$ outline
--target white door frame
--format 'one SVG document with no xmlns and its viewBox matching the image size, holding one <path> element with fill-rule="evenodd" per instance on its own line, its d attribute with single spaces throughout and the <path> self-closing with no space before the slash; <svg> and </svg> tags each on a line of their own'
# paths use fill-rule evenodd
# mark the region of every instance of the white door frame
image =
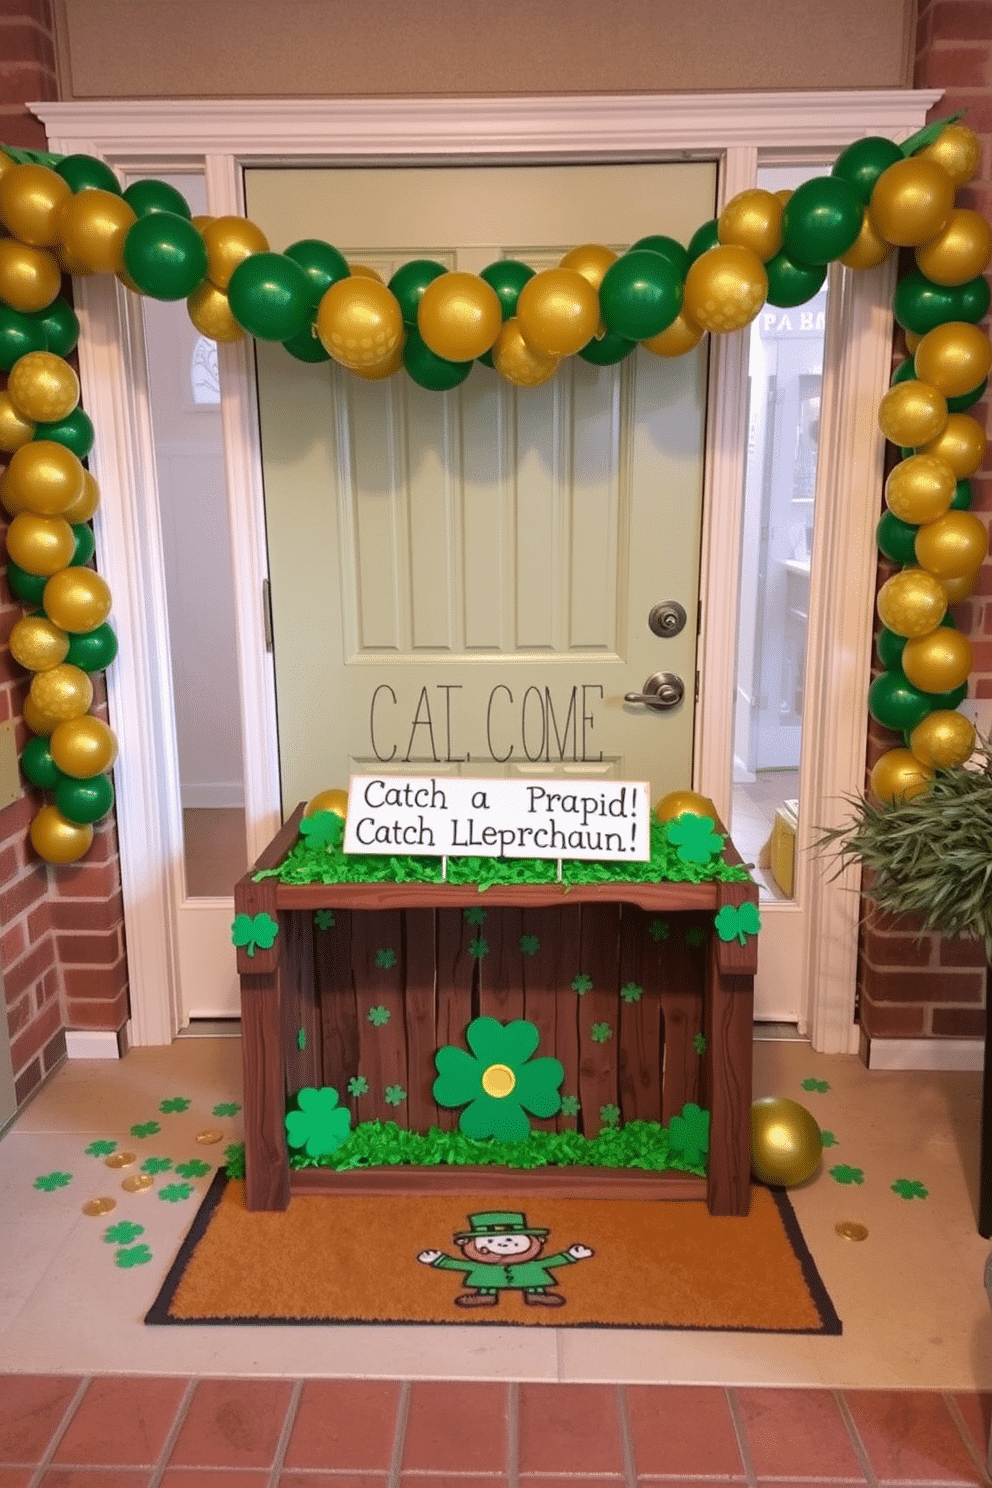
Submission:
<svg viewBox="0 0 992 1488">
<path fill-rule="evenodd" d="M 903 139 L 920 126 L 940 93 L 889 90 L 864 92 L 443 99 L 120 101 L 33 104 L 55 152 L 96 154 L 118 170 L 147 175 L 204 173 L 210 214 L 243 214 L 241 167 L 250 163 L 549 162 L 707 158 L 720 162 L 720 203 L 755 183 L 758 164 L 829 163 L 848 142 L 867 133 Z M 847 816 L 845 798 L 863 785 L 873 601 L 875 505 L 864 496 L 880 487 L 883 447 L 875 412 L 890 375 L 892 267 L 864 275 L 833 271 L 823 389 L 814 572 L 811 594 L 796 893 L 808 928 L 781 974 L 800 978 L 809 994 L 800 1025 L 823 1052 L 854 1052 L 859 876 L 854 868 L 834 880 L 809 849 L 819 830 Z M 168 1044 L 181 1024 L 174 915 L 181 886 L 182 835 L 157 488 L 138 313 L 115 278 L 96 276 L 75 281 L 84 401 L 97 435 L 91 462 L 104 498 L 95 523 L 100 566 L 111 588 L 121 652 L 108 676 L 109 709 L 122 746 L 115 774 L 134 1044 Z M 746 336 L 712 337 L 701 569 L 702 625 L 694 782 L 730 818 L 740 526 L 745 481 Z M 272 670 L 263 642 L 262 583 L 266 570 L 261 473 L 250 344 L 220 347 L 222 410 L 234 563 L 249 855 L 259 852 L 279 824 L 277 731 Z"/>
</svg>

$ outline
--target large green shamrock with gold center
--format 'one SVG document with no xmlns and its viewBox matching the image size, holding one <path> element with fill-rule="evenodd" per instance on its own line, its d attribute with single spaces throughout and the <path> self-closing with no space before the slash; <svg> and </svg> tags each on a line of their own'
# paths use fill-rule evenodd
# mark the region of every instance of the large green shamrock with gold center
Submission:
<svg viewBox="0 0 992 1488">
<path fill-rule="evenodd" d="M 325 1086 L 320 1088 L 306 1087 L 300 1090 L 297 1096 L 298 1109 L 288 1112 L 285 1118 L 288 1145 L 296 1149 L 303 1148 L 310 1157 L 318 1157 L 331 1152 L 343 1144 L 349 1135 L 351 1116 L 349 1107 L 339 1105 L 338 1092 L 332 1087 Z"/>
<path fill-rule="evenodd" d="M 470 1023 L 465 1033 L 470 1052 L 453 1045 L 444 1046 L 434 1054 L 438 1075 L 432 1092 L 438 1105 L 451 1108 L 465 1106 L 459 1117 L 459 1129 L 469 1137 L 479 1139 L 491 1137 L 504 1142 L 523 1141 L 531 1131 L 527 1114 L 544 1119 L 554 1115 L 561 1109 L 560 1087 L 564 1079 L 564 1067 L 555 1057 L 532 1058 L 541 1040 L 537 1026 L 524 1019 L 503 1024 L 490 1017 L 480 1017 Z"/>
<path fill-rule="evenodd" d="M 684 813 L 666 824 L 666 834 L 670 843 L 676 848 L 676 856 L 681 862 L 704 864 L 708 863 L 724 850 L 725 838 L 714 830 L 716 824 L 712 818 Z"/>
</svg>

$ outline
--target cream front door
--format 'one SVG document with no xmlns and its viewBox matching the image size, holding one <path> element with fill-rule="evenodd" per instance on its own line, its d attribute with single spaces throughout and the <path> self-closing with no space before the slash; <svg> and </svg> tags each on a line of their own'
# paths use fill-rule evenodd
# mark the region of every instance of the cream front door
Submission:
<svg viewBox="0 0 992 1488">
<path fill-rule="evenodd" d="M 599 368 L 572 357 L 547 386 L 516 391 L 481 363 L 449 394 L 422 390 L 403 374 L 371 384 L 331 364 L 300 364 L 277 345 L 258 343 L 257 362 L 284 816 L 321 789 L 346 785 L 350 772 L 613 776 L 651 780 L 654 795 L 691 783 L 706 364 L 705 351 L 668 361 L 640 349 L 617 367 Z M 664 165 L 393 169 L 251 169 L 246 172 L 246 209 L 277 251 L 304 237 L 322 237 L 387 279 L 400 264 L 422 256 L 471 273 L 502 256 L 549 268 L 573 245 L 605 241 L 618 250 L 650 232 L 684 241 L 714 210 L 717 171 L 709 164 Z M 666 713 L 625 699 L 657 672 L 671 672 L 684 681 L 684 702 Z M 651 631 L 649 612 L 665 600 L 682 606 L 685 627 L 674 637 Z"/>
</svg>

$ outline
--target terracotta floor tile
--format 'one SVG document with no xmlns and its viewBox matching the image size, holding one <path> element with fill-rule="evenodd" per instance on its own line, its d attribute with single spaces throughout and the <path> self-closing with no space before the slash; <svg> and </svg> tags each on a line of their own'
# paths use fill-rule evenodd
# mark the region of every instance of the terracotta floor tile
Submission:
<svg viewBox="0 0 992 1488">
<path fill-rule="evenodd" d="M 636 1471 L 640 1474 L 711 1474 L 715 1476 L 744 1476 L 744 1470 L 725 1389 L 717 1387 L 627 1386 L 626 1395 Z"/>
<path fill-rule="evenodd" d="M 507 1488 L 507 1478 L 501 1475 L 466 1476 L 463 1472 L 456 1475 L 436 1474 L 432 1473 L 422 1474 L 412 1475 L 403 1474 L 401 1478 L 401 1488 Z M 569 1488 L 584 1488 L 583 1484 L 573 1484 Z M 601 1488 L 609 1488 L 609 1485 L 600 1480 Z M 542 1487 L 548 1480 L 541 1479 Z"/>
<path fill-rule="evenodd" d="M 545 1472 L 624 1473 L 624 1463 L 615 1387 L 606 1385 L 528 1383 L 521 1385 L 519 1395 L 519 1469 L 521 1473 Z"/>
<path fill-rule="evenodd" d="M 128 1376 L 108 1376 L 92 1380 L 57 1449 L 53 1461 L 77 1465 L 104 1464 L 121 1466 L 154 1465 L 158 1461 L 187 1387 L 187 1381 L 181 1378 Z"/>
<path fill-rule="evenodd" d="M 30 1468 L 0 1467 L 0 1488 L 27 1488 L 32 1477 L 34 1469 Z"/>
<path fill-rule="evenodd" d="M 391 1464 L 400 1391 L 399 1382 L 384 1380 L 342 1380 L 308 1381 L 302 1392 L 284 1462 L 286 1468 L 352 1469 L 356 1471 L 387 1470 Z"/>
<path fill-rule="evenodd" d="M 37 1463 L 44 1455 L 80 1383 L 77 1377 L 40 1375 L 0 1375 L 0 1462 L 17 1463 Z"/>
<path fill-rule="evenodd" d="M 344 1474 L 304 1473 L 289 1472 L 280 1476 L 278 1488 L 386 1488 L 389 1479 L 385 1475 L 359 1474 Z"/>
<path fill-rule="evenodd" d="M 269 1474 L 264 1471 L 242 1471 L 234 1469 L 193 1468 L 187 1469 L 170 1469 L 163 1474 L 159 1488 L 268 1488 Z M 105 1488 L 114 1488 L 113 1482 L 108 1482 Z"/>
<path fill-rule="evenodd" d="M 291 1395 L 291 1381 L 237 1379 L 201 1380 L 197 1386 L 169 1461 L 169 1466 L 261 1468 L 272 1466 Z"/>
<path fill-rule="evenodd" d="M 562 1477 L 543 1476 L 539 1477 L 522 1476 L 519 1480 L 520 1488 L 622 1488 L 627 1479 L 619 1475 L 600 1475 L 594 1478 L 574 1476 Z M 710 1485 L 693 1483 L 692 1488 L 728 1488 L 725 1482 L 718 1485 Z M 671 1484 L 669 1488 L 680 1488 L 680 1485 Z M 415 1488 L 412 1483 L 409 1488 Z"/>
<path fill-rule="evenodd" d="M 508 1389 L 504 1383 L 417 1381 L 411 1387 L 402 1460 L 402 1470 L 433 1470 L 440 1473 L 479 1472 L 505 1473 L 507 1469 L 508 1417 Z"/>
<path fill-rule="evenodd" d="M 992 1428 L 992 1392 L 962 1393 L 953 1394 L 953 1399 L 959 1410 L 979 1455 L 984 1459 L 988 1451 L 990 1432 Z"/>
<path fill-rule="evenodd" d="M 864 1482 L 864 1475 L 838 1404 L 831 1391 L 816 1389 L 740 1389 L 733 1391 L 756 1476 L 814 1476 Z"/>
<path fill-rule="evenodd" d="M 88 1468 L 52 1467 L 41 1478 L 41 1488 L 147 1488 L 151 1481 L 151 1472 L 143 1470 L 120 1470 L 109 1474 L 106 1466 Z"/>
<path fill-rule="evenodd" d="M 982 1481 L 976 1467 L 940 1394 L 927 1391 L 845 1391 L 844 1395 L 866 1450 L 872 1469 L 881 1484 L 913 1480 L 935 1483 L 957 1482 L 974 1483 Z"/>
</svg>

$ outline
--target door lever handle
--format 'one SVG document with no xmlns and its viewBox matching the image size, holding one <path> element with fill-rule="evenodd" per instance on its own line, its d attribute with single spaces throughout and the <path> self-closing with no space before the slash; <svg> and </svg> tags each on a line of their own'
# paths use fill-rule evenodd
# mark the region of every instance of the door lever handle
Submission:
<svg viewBox="0 0 992 1488">
<path fill-rule="evenodd" d="M 665 672 L 651 674 L 645 681 L 642 693 L 632 692 L 624 694 L 624 702 L 634 704 L 643 704 L 657 711 L 667 711 L 676 707 L 684 700 L 684 681 L 676 674 Z"/>
</svg>

